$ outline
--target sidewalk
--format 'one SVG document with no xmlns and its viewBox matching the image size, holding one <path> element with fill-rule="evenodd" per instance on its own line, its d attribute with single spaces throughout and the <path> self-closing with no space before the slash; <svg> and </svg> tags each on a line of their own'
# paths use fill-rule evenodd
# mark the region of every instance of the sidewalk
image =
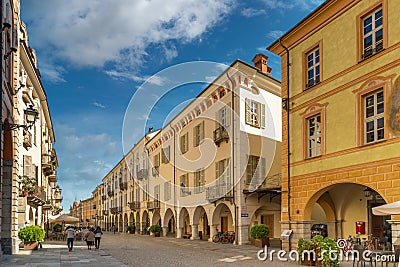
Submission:
<svg viewBox="0 0 400 267">
<path fill-rule="evenodd" d="M 71 266 L 107 266 L 116 267 L 122 266 L 126 267 L 126 265 L 117 260 L 101 249 L 97 250 L 96 249 L 88 250 L 84 241 L 75 241 L 73 251 L 68 253 L 66 242 L 54 241 L 47 241 L 43 243 L 43 248 L 35 251 L 25 251 L 21 249 L 18 255 L 3 255 L 0 266 L 20 267 L 25 266 L 33 267 L 50 266 L 54 267 Z"/>
</svg>

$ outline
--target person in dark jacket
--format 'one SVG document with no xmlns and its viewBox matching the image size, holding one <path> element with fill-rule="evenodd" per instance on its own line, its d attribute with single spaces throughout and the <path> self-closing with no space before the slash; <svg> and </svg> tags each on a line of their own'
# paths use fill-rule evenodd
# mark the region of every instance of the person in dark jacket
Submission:
<svg viewBox="0 0 400 267">
<path fill-rule="evenodd" d="M 100 227 L 101 226 L 97 226 L 97 227 L 94 232 L 95 234 L 95 249 L 99 249 L 101 237 L 103 233 Z"/>
</svg>

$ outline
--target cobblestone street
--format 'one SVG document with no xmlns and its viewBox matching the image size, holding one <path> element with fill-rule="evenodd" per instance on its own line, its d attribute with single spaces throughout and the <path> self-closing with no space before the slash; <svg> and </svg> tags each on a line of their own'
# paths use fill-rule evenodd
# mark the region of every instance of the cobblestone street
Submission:
<svg viewBox="0 0 400 267">
<path fill-rule="evenodd" d="M 99 250 L 88 250 L 83 241 L 76 241 L 72 252 L 68 252 L 65 242 L 57 241 L 47 241 L 43 244 L 43 248 L 36 251 L 28 251 L 20 250 L 20 255 L 3 255 L 1 266 L 9 266 L 16 267 L 29 266 L 33 267 L 46 266 L 157 266 L 197 266 L 195 267 L 207 266 L 297 266 L 297 263 L 284 263 L 277 260 L 271 261 L 258 261 L 257 256 L 258 248 L 250 245 L 238 246 L 227 244 L 217 244 L 199 240 L 176 239 L 171 237 L 162 237 L 156 238 L 149 236 L 105 233 L 101 241 L 101 245 Z M 347 263 L 340 266 L 351 266 L 351 263 Z"/>
</svg>

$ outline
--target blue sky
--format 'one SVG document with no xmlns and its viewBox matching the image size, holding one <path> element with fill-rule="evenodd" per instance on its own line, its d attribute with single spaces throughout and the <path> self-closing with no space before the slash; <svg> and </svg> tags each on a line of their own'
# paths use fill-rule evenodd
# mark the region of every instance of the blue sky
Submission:
<svg viewBox="0 0 400 267">
<path fill-rule="evenodd" d="M 56 137 L 56 146 L 59 162 L 58 176 L 64 199 L 62 204 L 66 213 L 74 199 L 80 200 L 91 196 L 91 192 L 112 167 L 123 157 L 123 151 L 121 142 L 122 128 L 125 111 L 133 94 L 149 77 L 170 66 L 190 61 L 212 61 L 229 65 L 237 58 L 249 63 L 256 53 L 268 54 L 273 77 L 280 79 L 280 58 L 267 52 L 265 48 L 302 19 L 320 4 L 323 0 L 258 0 L 250 1 L 228 0 L 72 0 L 22 0 L 21 5 L 21 16 L 28 29 L 30 46 L 36 50 L 43 83 L 47 94 Z M 161 101 L 159 107 L 161 114 L 198 94 L 206 85 L 198 84 L 187 87 L 181 87 Z M 165 118 L 155 115 L 154 119 L 147 121 L 148 126 L 160 127 Z M 163 82 L 153 78 L 155 84 Z"/>
</svg>

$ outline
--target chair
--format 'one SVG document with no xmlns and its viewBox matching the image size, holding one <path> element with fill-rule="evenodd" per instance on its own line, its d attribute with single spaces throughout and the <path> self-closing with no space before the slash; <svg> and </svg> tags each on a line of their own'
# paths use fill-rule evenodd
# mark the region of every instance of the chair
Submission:
<svg viewBox="0 0 400 267">
<path fill-rule="evenodd" d="M 369 257 L 370 258 L 364 258 L 364 252 L 366 249 L 361 245 L 354 245 L 354 247 L 353 249 L 358 252 L 359 257 L 358 261 L 355 256 L 353 260 L 353 267 L 355 266 L 355 262 L 357 267 L 359 266 L 359 262 L 360 264 L 360 266 L 364 267 L 366 266 L 365 263 L 370 263 L 370 266 L 374 266 L 371 264 L 374 262 L 376 267 L 376 264 L 375 257 L 372 253 Z"/>
</svg>

